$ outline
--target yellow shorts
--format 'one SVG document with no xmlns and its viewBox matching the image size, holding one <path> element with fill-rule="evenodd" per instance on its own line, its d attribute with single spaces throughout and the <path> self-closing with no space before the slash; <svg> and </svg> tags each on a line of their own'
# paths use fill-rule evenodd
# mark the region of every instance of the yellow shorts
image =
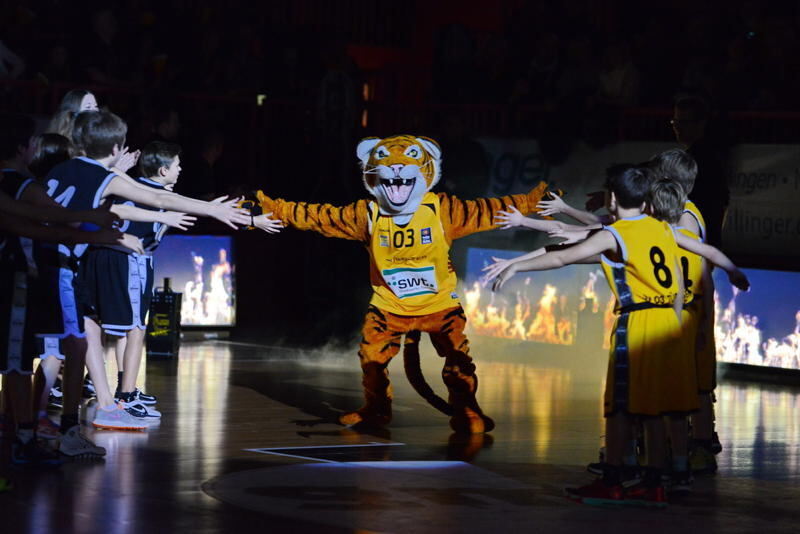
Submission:
<svg viewBox="0 0 800 534">
<path fill-rule="evenodd" d="M 687 414 L 698 409 L 696 369 L 694 351 L 687 347 L 688 334 L 684 337 L 681 326 L 672 308 L 651 308 L 618 315 L 611 336 L 611 346 L 604 402 L 604 411 L 606 416 L 622 411 L 633 415 L 654 416 L 670 414 Z"/>
</svg>

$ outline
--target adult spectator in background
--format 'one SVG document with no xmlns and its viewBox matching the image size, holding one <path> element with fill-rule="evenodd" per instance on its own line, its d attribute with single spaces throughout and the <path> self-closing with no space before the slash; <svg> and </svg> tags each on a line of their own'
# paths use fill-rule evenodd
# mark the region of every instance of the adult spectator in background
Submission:
<svg viewBox="0 0 800 534">
<path fill-rule="evenodd" d="M 11 50 L 0 40 L 0 79 L 16 79 L 25 71 L 25 61 Z"/>
<path fill-rule="evenodd" d="M 59 134 L 71 140 L 74 121 L 77 114 L 83 111 L 95 111 L 99 110 L 96 98 L 90 91 L 83 89 L 74 89 L 65 94 L 57 111 L 52 118 L 45 129 L 45 133 Z"/>
<path fill-rule="evenodd" d="M 182 195 L 203 200 L 211 200 L 218 196 L 216 192 L 221 192 L 222 188 L 217 186 L 215 175 L 215 165 L 223 154 L 224 146 L 224 138 L 220 132 L 215 130 L 209 130 L 203 135 L 200 153 L 191 154 L 183 165 L 189 178 L 177 182 L 176 187 L 176 192 Z M 233 193 L 226 190 L 225 194 Z"/>
<path fill-rule="evenodd" d="M 694 188 L 689 197 L 699 208 L 705 218 L 708 236 L 707 243 L 720 248 L 725 215 L 730 201 L 730 193 L 728 185 L 723 149 L 706 135 L 710 110 L 705 100 L 696 96 L 687 96 L 678 99 L 675 105 L 671 124 L 677 140 L 696 161 L 698 170 Z"/>
</svg>

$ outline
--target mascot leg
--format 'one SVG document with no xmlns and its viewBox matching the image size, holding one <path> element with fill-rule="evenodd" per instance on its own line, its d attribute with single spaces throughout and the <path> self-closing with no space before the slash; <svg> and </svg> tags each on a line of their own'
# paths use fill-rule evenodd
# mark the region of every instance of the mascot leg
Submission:
<svg viewBox="0 0 800 534">
<path fill-rule="evenodd" d="M 473 434 L 488 432 L 494 428 L 494 420 L 483 414 L 475 396 L 478 384 L 474 363 L 469 355 L 469 343 L 464 331 L 466 319 L 463 309 L 459 306 L 430 316 L 430 321 L 425 330 L 430 333 L 431 340 L 438 354 L 446 359 L 442 375 L 449 392 L 449 401 L 453 408 L 453 415 L 450 420 L 451 428 L 458 433 Z"/>
<path fill-rule="evenodd" d="M 390 422 L 392 415 L 391 406 L 392 392 L 388 374 L 388 365 L 392 358 L 398 353 L 401 346 L 401 338 L 405 330 L 400 324 L 390 324 L 389 317 L 395 323 L 397 316 L 386 314 L 374 306 L 370 306 L 366 315 L 363 327 L 359 354 L 363 375 L 362 382 L 364 387 L 365 403 L 359 410 L 342 415 L 339 419 L 340 424 L 351 426 L 361 423 L 378 426 L 384 426 Z"/>
</svg>

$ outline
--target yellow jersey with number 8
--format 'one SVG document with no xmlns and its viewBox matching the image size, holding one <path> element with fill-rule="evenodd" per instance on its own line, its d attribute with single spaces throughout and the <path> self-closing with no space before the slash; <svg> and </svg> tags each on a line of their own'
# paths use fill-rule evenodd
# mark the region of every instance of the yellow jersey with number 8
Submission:
<svg viewBox="0 0 800 534">
<path fill-rule="evenodd" d="M 439 213 L 441 208 L 438 196 L 428 191 L 424 196 L 421 204 L 408 223 L 403 225 L 396 224 L 392 217 L 381 216 L 374 202 L 370 207 L 370 253 L 371 257 L 370 278 L 374 293 L 371 301 L 372 305 L 398 315 L 411 316 L 431 314 L 460 304 L 456 291 L 457 278 L 449 257 L 450 242 L 446 238 Z"/>
<path fill-rule="evenodd" d="M 667 306 L 673 303 L 679 288 L 675 270 L 679 250 L 671 227 L 666 223 L 643 214 L 639 216 L 620 220 L 604 228 L 616 238 L 623 263 L 611 262 L 606 256 L 602 257 L 602 266 L 613 292 L 617 298 L 619 312 L 632 306 L 647 303 L 657 306 Z"/>
</svg>

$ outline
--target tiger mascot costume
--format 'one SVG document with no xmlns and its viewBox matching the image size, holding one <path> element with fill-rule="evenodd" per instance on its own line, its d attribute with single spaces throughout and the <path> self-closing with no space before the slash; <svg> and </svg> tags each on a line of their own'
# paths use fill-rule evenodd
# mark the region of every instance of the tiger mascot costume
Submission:
<svg viewBox="0 0 800 534">
<path fill-rule="evenodd" d="M 545 193 L 546 186 L 543 182 L 526 194 L 465 201 L 450 195 L 431 192 L 441 175 L 441 153 L 439 145 L 431 138 L 400 135 L 386 138 L 365 138 L 357 146 L 364 185 L 372 197 L 342 207 L 272 199 L 259 190 L 256 197 L 263 213 L 272 213 L 272 217 L 300 230 L 313 230 L 325 236 L 361 241 L 370 255 L 370 276 L 373 294 L 363 325 L 359 354 L 363 377 L 365 403 L 359 410 L 340 416 L 340 423 L 349 426 L 361 423 L 382 426 L 390 423 L 392 394 L 387 365 L 398 352 L 405 334 L 405 353 L 418 357 L 419 332 L 427 332 L 437 352 L 444 360 L 442 376 L 449 393 L 449 402 L 437 398 L 426 384 L 420 389 L 409 373 L 413 386 L 427 398 L 441 400 L 436 407 L 451 416 L 450 424 L 454 431 L 461 433 L 482 433 L 494 429 L 494 421 L 483 413 L 476 399 L 478 382 L 464 330 L 466 319 L 457 294 L 457 278 L 449 257 L 449 249 L 454 239 L 495 228 L 494 213 L 512 205 L 524 214 L 532 212 Z"/>
</svg>

